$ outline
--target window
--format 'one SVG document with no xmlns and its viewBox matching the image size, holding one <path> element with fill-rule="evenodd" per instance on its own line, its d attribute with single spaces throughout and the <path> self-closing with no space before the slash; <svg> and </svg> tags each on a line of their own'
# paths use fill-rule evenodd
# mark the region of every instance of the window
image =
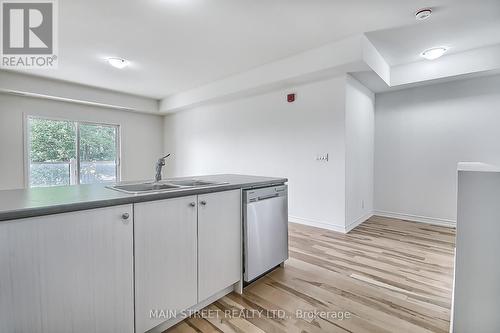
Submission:
<svg viewBox="0 0 500 333">
<path fill-rule="evenodd" d="M 85 184 L 111 182 L 119 180 L 119 126 L 112 125 L 40 118 L 29 116 L 27 120 L 27 158 L 29 162 L 27 166 L 28 185 L 32 187 Z"/>
</svg>

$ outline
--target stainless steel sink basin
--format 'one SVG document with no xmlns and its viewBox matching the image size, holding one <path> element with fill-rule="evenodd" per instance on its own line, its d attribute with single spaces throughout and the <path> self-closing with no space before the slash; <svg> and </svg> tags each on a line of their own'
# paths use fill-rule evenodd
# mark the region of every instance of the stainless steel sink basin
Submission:
<svg viewBox="0 0 500 333">
<path fill-rule="evenodd" d="M 196 187 L 208 186 L 224 184 L 224 183 L 217 182 L 213 182 L 198 180 L 172 180 L 168 183 L 181 186 Z"/>
<path fill-rule="evenodd" d="M 118 184 L 112 185 L 106 187 L 108 188 L 125 193 L 131 194 L 152 193 L 183 189 L 187 189 L 201 187 L 214 186 L 228 184 L 224 182 L 215 182 L 205 181 L 193 179 L 188 179 L 184 180 L 166 180 L 162 182 L 155 183 L 151 182 L 140 183 Z"/>
<path fill-rule="evenodd" d="M 181 186 L 171 184 L 163 183 L 139 183 L 137 184 L 126 184 L 118 185 L 120 184 L 109 186 L 108 188 L 127 193 L 131 193 L 135 194 L 138 193 L 155 192 L 178 189 Z"/>
</svg>

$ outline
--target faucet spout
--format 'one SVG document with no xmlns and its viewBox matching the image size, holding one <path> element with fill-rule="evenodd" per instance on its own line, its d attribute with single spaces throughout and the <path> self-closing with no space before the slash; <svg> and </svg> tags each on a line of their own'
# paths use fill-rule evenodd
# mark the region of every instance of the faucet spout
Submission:
<svg viewBox="0 0 500 333">
<path fill-rule="evenodd" d="M 167 154 L 166 156 L 159 158 L 157 162 L 156 163 L 156 167 L 155 182 L 157 182 L 161 181 L 162 177 L 162 169 L 164 165 L 165 167 L 165 159 L 171 155 L 172 154 Z"/>
</svg>

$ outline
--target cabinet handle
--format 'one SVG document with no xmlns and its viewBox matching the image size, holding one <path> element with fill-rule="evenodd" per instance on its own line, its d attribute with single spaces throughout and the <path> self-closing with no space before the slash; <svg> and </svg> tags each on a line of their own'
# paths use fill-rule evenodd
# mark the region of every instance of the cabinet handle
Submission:
<svg viewBox="0 0 500 333">
<path fill-rule="evenodd" d="M 202 201 L 199 203 L 204 206 L 208 203 L 207 202 L 203 200 L 204 201 Z"/>
<path fill-rule="evenodd" d="M 123 213 L 122 215 L 122 219 L 126 220 L 129 219 L 130 216 L 129 213 Z"/>
<path fill-rule="evenodd" d="M 194 202 L 190 202 L 189 205 L 191 207 L 195 207 L 196 205 L 196 203 Z"/>
</svg>

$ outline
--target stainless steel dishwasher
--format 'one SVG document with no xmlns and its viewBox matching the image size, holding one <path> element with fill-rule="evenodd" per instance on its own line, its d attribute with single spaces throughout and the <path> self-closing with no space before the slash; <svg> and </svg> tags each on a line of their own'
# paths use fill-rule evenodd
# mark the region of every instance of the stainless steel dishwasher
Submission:
<svg viewBox="0 0 500 333">
<path fill-rule="evenodd" d="M 276 186 L 263 188 L 246 190 L 243 192 L 244 212 L 244 278 L 245 282 L 250 282 L 282 263 L 288 258 L 288 204 L 287 185 Z"/>
</svg>

